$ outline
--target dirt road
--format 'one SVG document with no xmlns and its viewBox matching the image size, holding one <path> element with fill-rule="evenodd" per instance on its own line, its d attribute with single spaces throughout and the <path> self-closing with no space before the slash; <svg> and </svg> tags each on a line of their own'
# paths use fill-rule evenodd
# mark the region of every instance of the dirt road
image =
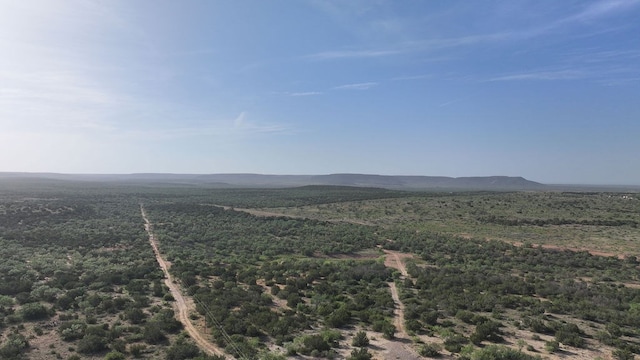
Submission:
<svg viewBox="0 0 640 360">
<path fill-rule="evenodd" d="M 394 251 L 384 249 L 384 253 L 388 256 L 385 257 L 385 266 L 389 267 L 394 268 L 400 271 L 403 277 L 407 277 L 408 273 L 402 259 L 409 258 L 413 258 L 413 254 L 401 253 Z"/>
<path fill-rule="evenodd" d="M 390 289 L 392 297 L 396 306 L 394 310 L 394 324 L 397 330 L 396 337 L 400 338 L 409 339 L 409 337 L 404 326 L 404 305 L 401 301 L 399 297 L 397 288 L 395 282 L 389 282 L 388 285 Z"/>
<path fill-rule="evenodd" d="M 195 309 L 190 308 L 178 285 L 174 282 L 172 277 L 169 272 L 170 264 L 164 260 L 160 252 L 157 244 L 157 240 L 153 232 L 152 225 L 148 219 L 143 205 L 141 203 L 140 207 L 142 216 L 145 222 L 145 229 L 149 236 L 149 240 L 154 252 L 156 258 L 165 276 L 165 282 L 175 300 L 174 305 L 177 319 L 184 325 L 185 329 L 190 336 L 201 349 L 207 353 L 213 355 L 224 355 L 222 349 L 209 341 L 204 337 L 192 323 L 189 317 L 189 312 Z"/>
<path fill-rule="evenodd" d="M 399 359 L 416 360 L 421 358 L 411 346 L 411 339 L 406 330 L 404 323 L 404 305 L 399 296 L 397 287 L 395 282 L 391 281 L 388 284 L 395 305 L 394 314 L 394 322 L 397 332 L 395 336 L 400 341 L 392 341 L 385 345 L 383 355 L 385 359 Z M 401 274 L 401 280 L 409 275 L 404 264 L 404 259 L 413 257 L 413 255 L 389 250 L 383 250 L 385 254 L 385 266 L 399 270 Z"/>
</svg>

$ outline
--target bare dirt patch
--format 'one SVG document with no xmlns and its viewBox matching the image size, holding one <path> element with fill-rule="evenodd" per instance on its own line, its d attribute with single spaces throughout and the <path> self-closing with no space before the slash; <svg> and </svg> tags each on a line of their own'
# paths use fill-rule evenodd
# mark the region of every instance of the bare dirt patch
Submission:
<svg viewBox="0 0 640 360">
<path fill-rule="evenodd" d="M 398 251 L 383 250 L 386 255 L 385 260 L 385 266 L 399 270 L 404 277 L 408 276 L 408 274 L 404 262 L 407 259 L 412 259 L 416 256 L 414 254 L 397 252 Z"/>
<path fill-rule="evenodd" d="M 540 247 L 544 249 L 555 250 L 579 252 L 585 251 L 592 255 L 597 256 L 612 257 L 616 257 L 619 259 L 624 259 L 629 255 L 625 254 L 622 254 L 607 252 L 591 249 L 585 247 L 583 248 L 567 247 L 549 244 L 531 244 L 531 246 Z M 524 246 L 523 242 L 511 242 L 511 244 L 519 247 Z"/>
<path fill-rule="evenodd" d="M 272 300 L 274 304 L 274 308 L 282 311 L 290 309 L 287 305 L 287 301 L 284 299 L 279 298 L 276 296 L 272 296 Z M 266 294 L 270 294 L 271 290 L 268 286 L 266 286 L 264 279 L 260 279 L 256 281 L 257 285 L 261 286 L 264 290 Z"/>
<path fill-rule="evenodd" d="M 284 217 L 294 219 L 309 219 L 328 222 L 333 223 L 349 223 L 359 225 L 372 226 L 373 224 L 369 222 L 362 220 L 349 219 L 345 218 L 340 219 L 320 217 L 315 217 L 311 215 L 306 216 L 302 216 L 278 212 L 264 210 L 260 209 L 238 208 L 227 206 L 216 205 L 212 205 L 213 206 L 219 207 L 225 210 L 231 210 L 248 213 L 249 214 L 260 217 Z"/>
<path fill-rule="evenodd" d="M 320 253 L 314 253 L 313 257 L 326 259 L 347 260 L 369 260 L 376 259 L 380 258 L 381 254 L 378 250 L 368 249 L 370 250 L 365 250 L 349 254 L 334 254 L 328 255 Z"/>
</svg>

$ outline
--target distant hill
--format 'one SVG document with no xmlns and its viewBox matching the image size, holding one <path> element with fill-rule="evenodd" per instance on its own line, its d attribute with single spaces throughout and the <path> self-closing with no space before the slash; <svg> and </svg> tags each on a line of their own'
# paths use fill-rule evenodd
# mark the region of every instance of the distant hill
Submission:
<svg viewBox="0 0 640 360">
<path fill-rule="evenodd" d="M 519 177 L 498 176 L 478 177 L 408 176 L 401 176 L 358 174 L 302 175 L 225 174 L 167 174 L 151 173 L 129 174 L 69 174 L 47 173 L 18 173 L 0 172 L 0 179 L 35 179 L 65 181 L 103 182 L 116 182 L 146 184 L 203 185 L 214 187 L 294 187 L 312 185 L 348 186 L 363 187 L 375 187 L 399 190 L 500 190 L 548 190 L 549 186 Z"/>
</svg>

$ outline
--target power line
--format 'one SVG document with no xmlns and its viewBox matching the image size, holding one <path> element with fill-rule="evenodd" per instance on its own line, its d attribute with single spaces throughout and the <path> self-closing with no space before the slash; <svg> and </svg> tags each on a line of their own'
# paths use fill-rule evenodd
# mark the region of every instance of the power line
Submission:
<svg viewBox="0 0 640 360">
<path fill-rule="evenodd" d="M 224 339 L 227 343 L 236 353 L 240 355 L 239 359 L 249 360 L 249 357 L 243 353 L 228 334 L 220 322 L 215 318 L 206 304 L 200 299 L 193 295 L 193 299 L 200 305 L 204 308 L 206 315 L 204 316 L 208 316 L 216 327 L 219 329 L 222 334 Z M 206 327 L 206 320 L 205 325 Z"/>
</svg>

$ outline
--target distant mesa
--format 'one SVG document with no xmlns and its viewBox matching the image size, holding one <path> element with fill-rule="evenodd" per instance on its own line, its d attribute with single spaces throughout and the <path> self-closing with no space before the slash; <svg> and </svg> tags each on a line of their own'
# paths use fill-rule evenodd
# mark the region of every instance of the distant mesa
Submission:
<svg viewBox="0 0 640 360">
<path fill-rule="evenodd" d="M 152 173 L 124 174 L 77 174 L 0 172 L 0 179 L 21 179 L 94 182 L 123 183 L 189 185 L 195 186 L 199 185 L 215 187 L 266 187 L 270 188 L 287 187 L 295 187 L 313 185 L 372 187 L 400 190 L 439 190 L 443 191 L 478 190 L 500 190 L 504 191 L 525 190 L 545 190 L 550 186 L 518 177 L 501 176 L 471 177 L 418 176 L 404 176 L 357 174 L 303 175 L 226 174 L 174 174 Z"/>
</svg>

